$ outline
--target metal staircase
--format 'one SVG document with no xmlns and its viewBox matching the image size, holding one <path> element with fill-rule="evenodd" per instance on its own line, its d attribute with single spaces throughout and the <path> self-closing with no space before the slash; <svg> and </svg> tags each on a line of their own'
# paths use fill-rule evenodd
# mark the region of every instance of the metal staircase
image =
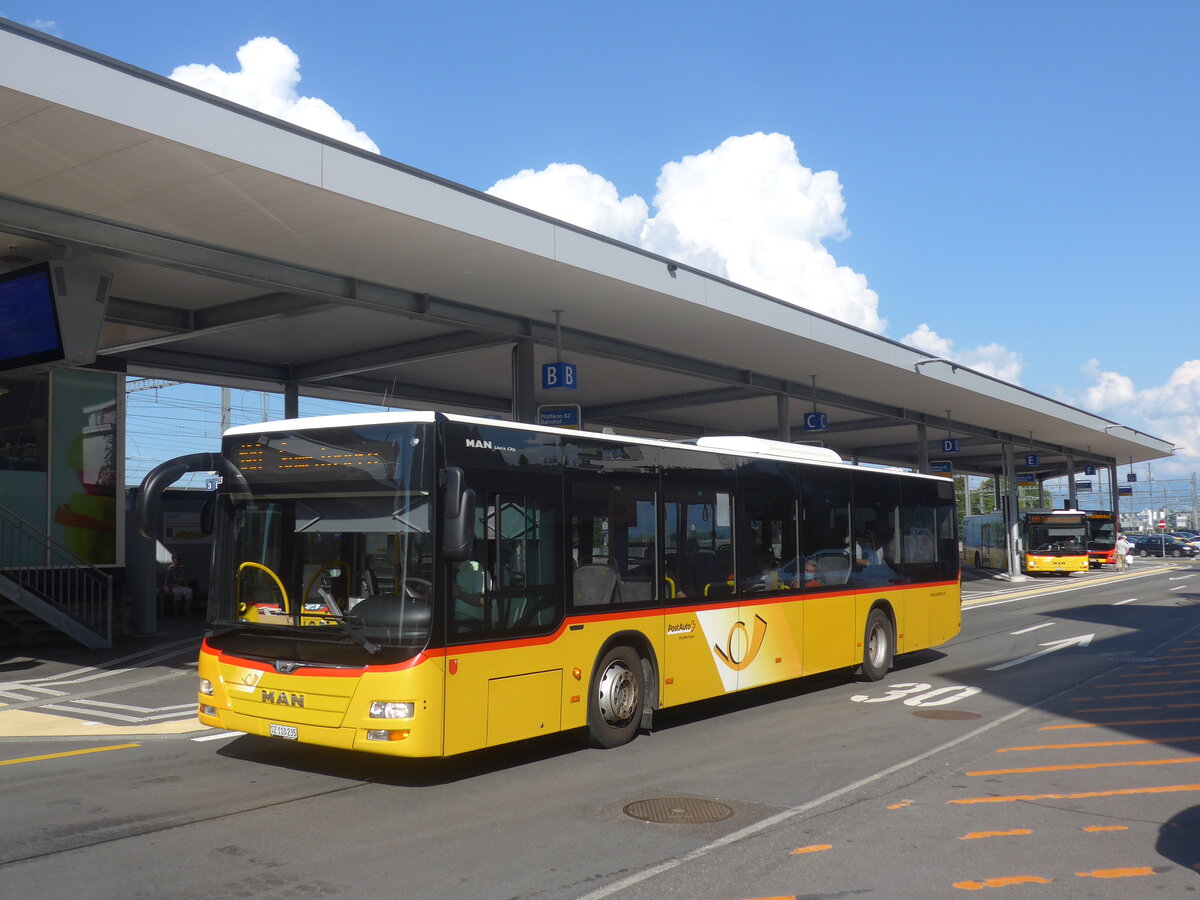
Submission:
<svg viewBox="0 0 1200 900">
<path fill-rule="evenodd" d="M 113 593 L 111 576 L 81 559 L 8 509 L 0 505 L 0 620 L 35 639 L 65 635 L 94 650 L 112 646 Z"/>
</svg>

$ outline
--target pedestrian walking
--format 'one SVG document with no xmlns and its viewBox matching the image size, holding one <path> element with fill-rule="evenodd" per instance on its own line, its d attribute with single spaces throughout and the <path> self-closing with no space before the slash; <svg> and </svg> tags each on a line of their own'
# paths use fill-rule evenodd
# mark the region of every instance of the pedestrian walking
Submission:
<svg viewBox="0 0 1200 900">
<path fill-rule="evenodd" d="M 1128 571 L 1131 554 L 1132 545 L 1124 534 L 1119 534 L 1115 543 L 1115 565 L 1118 572 L 1124 573 Z"/>
</svg>

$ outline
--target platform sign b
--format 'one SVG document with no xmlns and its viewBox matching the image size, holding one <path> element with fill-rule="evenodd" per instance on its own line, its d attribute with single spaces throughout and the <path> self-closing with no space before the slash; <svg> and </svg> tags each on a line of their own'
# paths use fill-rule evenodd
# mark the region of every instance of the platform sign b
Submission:
<svg viewBox="0 0 1200 900">
<path fill-rule="evenodd" d="M 577 390 L 577 368 L 575 364 L 563 362 L 556 362 L 542 365 L 542 390 Z"/>
</svg>

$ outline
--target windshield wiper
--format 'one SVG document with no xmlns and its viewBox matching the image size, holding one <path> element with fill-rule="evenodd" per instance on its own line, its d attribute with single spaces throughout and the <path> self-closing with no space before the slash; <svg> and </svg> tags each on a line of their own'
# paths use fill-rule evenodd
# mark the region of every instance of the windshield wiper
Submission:
<svg viewBox="0 0 1200 900">
<path fill-rule="evenodd" d="M 382 648 L 369 639 L 358 627 L 348 622 L 342 614 L 330 593 L 322 586 L 318 591 L 325 602 L 326 607 L 330 615 L 343 631 L 358 643 L 369 653 L 373 655 L 378 654 Z"/>
</svg>

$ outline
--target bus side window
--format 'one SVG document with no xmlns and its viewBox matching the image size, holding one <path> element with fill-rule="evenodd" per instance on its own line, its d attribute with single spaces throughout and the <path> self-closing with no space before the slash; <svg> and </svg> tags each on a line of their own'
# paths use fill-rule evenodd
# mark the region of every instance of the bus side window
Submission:
<svg viewBox="0 0 1200 900">
<path fill-rule="evenodd" d="M 570 597 L 575 608 L 590 609 L 612 605 L 643 606 L 655 602 L 654 580 L 657 525 L 655 495 L 652 482 L 638 477 L 597 477 L 589 473 L 573 475 L 569 487 L 571 524 L 570 553 L 573 566 Z"/>
</svg>

